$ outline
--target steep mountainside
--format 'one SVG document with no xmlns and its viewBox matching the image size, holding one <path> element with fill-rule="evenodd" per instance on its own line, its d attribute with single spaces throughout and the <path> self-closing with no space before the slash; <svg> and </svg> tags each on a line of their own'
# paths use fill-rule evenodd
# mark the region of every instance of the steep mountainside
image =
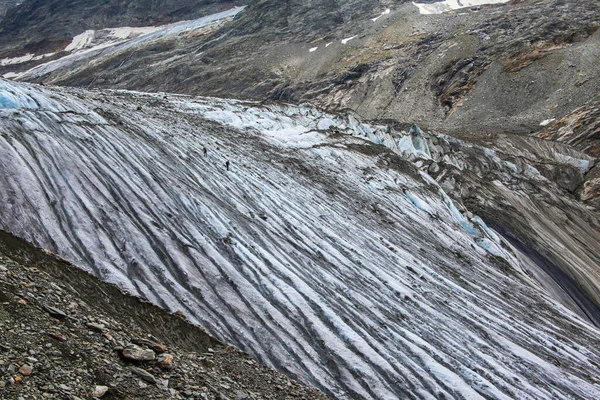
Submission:
<svg viewBox="0 0 600 400">
<path fill-rule="evenodd" d="M 60 0 L 25 0 L 19 7 L 12 10 L 0 23 L 0 58 L 19 56 L 29 53 L 38 54 L 45 54 L 62 51 L 74 37 L 88 30 L 128 26 L 133 27 L 162 25 L 213 14 L 243 3 L 237 0 L 138 0 L 125 2 L 116 0 L 101 1 L 87 0 L 66 1 Z"/>
<path fill-rule="evenodd" d="M 579 189 L 579 197 L 584 201 L 593 206 L 597 209 L 600 208 L 600 166 L 597 164 L 600 156 L 600 95 L 589 102 L 573 111 L 557 121 L 551 121 L 546 129 L 534 136 L 549 140 L 565 143 L 590 155 L 596 160 L 596 166 L 585 175 L 585 180 Z"/>
<path fill-rule="evenodd" d="M 426 398 L 597 398 L 600 359 L 598 330 L 588 321 L 598 322 L 598 260 L 600 237 L 597 218 L 545 175 L 558 167 L 576 176 L 590 169 L 590 158 L 567 147 L 537 139 L 525 140 L 519 150 L 506 151 L 511 142 L 497 136 L 494 147 L 477 146 L 446 136 L 359 123 L 352 115 L 333 116 L 306 106 L 270 105 L 172 95 L 39 87 L 0 81 L 0 199 L 1 227 L 72 260 L 88 270 L 168 309 L 181 311 L 223 340 L 236 344 L 260 360 L 339 399 Z M 494 230 L 458 202 L 462 196 L 489 220 Z"/>
<path fill-rule="evenodd" d="M 600 3 L 571 0 L 531 0 L 459 9 L 440 14 L 420 14 L 424 10 L 406 1 L 290 1 L 262 0 L 248 2 L 248 7 L 233 21 L 208 36 L 164 37 L 161 42 L 136 45 L 135 51 L 96 55 L 52 71 L 37 70 L 17 78 L 78 86 L 88 86 L 217 95 L 224 97 L 264 98 L 297 102 L 310 101 L 330 111 L 350 109 L 367 119 L 390 119 L 451 133 L 529 133 L 538 131 L 542 121 L 561 118 L 600 93 L 600 35 L 597 31 L 600 18 Z M 34 66 L 30 63 L 7 66 L 2 72 L 21 72 Z"/>
</svg>

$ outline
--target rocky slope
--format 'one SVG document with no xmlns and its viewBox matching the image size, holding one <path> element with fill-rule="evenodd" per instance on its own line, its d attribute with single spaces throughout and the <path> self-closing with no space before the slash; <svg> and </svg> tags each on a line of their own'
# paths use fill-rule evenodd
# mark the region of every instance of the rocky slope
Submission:
<svg viewBox="0 0 600 400">
<path fill-rule="evenodd" d="M 236 0 L 141 0 L 124 2 L 113 0 L 100 2 L 88 0 L 67 1 L 55 0 L 50 1 L 40 0 L 27 0 L 5 16 L 0 25 L 0 58 L 22 56 L 29 53 L 36 54 L 49 54 L 62 51 L 71 42 L 73 38 L 87 30 L 94 30 L 127 26 L 132 27 L 163 25 L 184 20 L 194 19 L 219 12 L 241 4 Z"/>
<path fill-rule="evenodd" d="M 224 341 L 238 345 L 254 357 L 303 382 L 318 386 L 333 398 L 593 398 L 598 396 L 598 332 L 589 321 L 597 321 L 599 232 L 596 217 L 545 175 L 560 167 L 576 178 L 591 167 L 591 158 L 568 147 L 537 139 L 526 139 L 518 149 L 507 149 L 512 142 L 496 136 L 495 145 L 473 144 L 442 135 L 390 126 L 362 124 L 351 115 L 328 115 L 308 106 L 272 105 L 172 95 L 39 87 L 1 81 L 0 202 L 3 228 L 74 261 L 91 272 L 172 311 L 180 310 Z M 479 211 L 495 230 L 468 209 Z"/>
<path fill-rule="evenodd" d="M 4 232 L 0 233 L 0 399 L 83 398 L 128 399 L 287 399 L 291 398 L 326 399 L 316 391 L 304 388 L 271 370 L 258 364 L 245 354 L 220 342 L 186 321 L 183 316 L 170 314 L 143 300 L 124 293 L 115 286 L 102 282 L 60 258 L 32 246 Z"/>
<path fill-rule="evenodd" d="M 134 56 L 131 51 L 97 56 L 51 72 L 37 71 L 20 78 L 70 85 L 120 88 L 280 100 L 297 102 L 310 101 L 330 111 L 350 109 L 367 119 L 392 119 L 454 134 L 464 132 L 529 133 L 538 131 L 541 121 L 561 118 L 600 93 L 598 26 L 600 7 L 597 2 L 584 3 L 573 0 L 531 0 L 481 6 L 476 10 L 465 8 L 437 15 L 424 15 L 411 2 L 397 1 L 289 1 L 283 6 L 276 0 L 251 1 L 235 21 L 207 36 L 165 37 L 158 43 L 136 46 Z M 32 65 L 14 65 L 3 69 L 4 73 L 24 71 Z"/>
<path fill-rule="evenodd" d="M 600 207 L 600 169 L 598 165 L 598 159 L 600 156 L 600 101 L 598 95 L 596 98 L 587 103 L 583 106 L 578 108 L 557 121 L 554 120 L 550 121 L 547 128 L 537 133 L 534 136 L 545 139 L 565 143 L 588 154 L 596 160 L 596 166 L 585 175 L 585 180 L 578 188 L 578 196 L 585 202 L 593 206 L 597 209 Z"/>
<path fill-rule="evenodd" d="M 0 0 L 0 19 L 4 17 L 5 13 L 10 9 L 16 6 L 22 2 L 18 0 Z"/>
</svg>

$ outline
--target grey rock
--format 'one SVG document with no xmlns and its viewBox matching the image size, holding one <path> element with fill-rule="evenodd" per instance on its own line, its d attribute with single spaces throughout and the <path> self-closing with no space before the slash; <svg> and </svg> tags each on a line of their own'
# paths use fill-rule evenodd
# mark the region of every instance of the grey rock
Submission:
<svg viewBox="0 0 600 400">
<path fill-rule="evenodd" d="M 102 397 L 108 392 L 109 388 L 106 386 L 100 385 L 96 385 L 93 390 L 92 392 L 92 396 L 96 398 L 100 398 Z"/>
<path fill-rule="evenodd" d="M 152 361 L 156 359 L 156 355 L 154 351 L 150 349 L 143 349 L 136 345 L 131 345 L 123 350 L 122 354 L 126 358 L 135 361 L 141 361 L 139 362 L 148 361 Z"/>
<path fill-rule="evenodd" d="M 103 332 L 105 330 L 105 326 L 103 324 L 95 323 L 86 323 L 86 326 L 91 329 L 99 332 Z"/>
<path fill-rule="evenodd" d="M 151 374 L 144 370 L 140 368 L 134 367 L 129 368 L 131 369 L 132 373 L 136 375 L 145 381 L 152 384 L 156 384 L 157 382 L 156 378 Z"/>
<path fill-rule="evenodd" d="M 440 170 L 440 165 L 434 162 L 429 166 L 428 171 L 431 174 L 437 174 Z"/>
<path fill-rule="evenodd" d="M 67 314 L 66 314 L 61 310 L 55 307 L 45 304 L 43 305 L 44 310 L 48 312 L 52 317 L 59 319 L 63 319 L 67 318 Z"/>
<path fill-rule="evenodd" d="M 30 376 L 33 372 L 33 367 L 29 365 L 24 365 L 19 369 L 19 373 L 25 376 Z"/>
<path fill-rule="evenodd" d="M 64 391 L 69 392 L 72 390 L 71 387 L 68 386 L 63 384 L 60 384 L 56 387 L 59 389 Z"/>
</svg>

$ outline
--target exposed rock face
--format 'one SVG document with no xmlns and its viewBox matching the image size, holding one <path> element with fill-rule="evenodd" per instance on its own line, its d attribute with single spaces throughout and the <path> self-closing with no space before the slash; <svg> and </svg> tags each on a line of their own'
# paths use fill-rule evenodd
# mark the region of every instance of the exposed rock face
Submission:
<svg viewBox="0 0 600 400">
<path fill-rule="evenodd" d="M 10 9 L 16 6 L 22 2 L 23 1 L 17 0 L 0 0 L 0 20 L 4 17 L 5 13 Z"/>
<path fill-rule="evenodd" d="M 600 156 L 600 101 L 598 95 L 596 98 L 557 121 L 549 121 L 551 124 L 545 129 L 534 135 L 534 136 L 567 144 L 588 154 L 596 160 L 596 166 L 585 175 L 585 179 L 577 188 L 579 196 L 582 200 L 598 209 L 600 208 L 600 168 L 598 165 L 598 160 Z M 581 85 L 587 82 L 581 81 Z"/>
<path fill-rule="evenodd" d="M 0 102 L 0 209 L 3 227 L 79 263 L 88 270 L 173 311 L 180 310 L 218 336 L 293 377 L 315 384 L 336 399 L 524 397 L 598 398 L 596 366 L 600 364 L 598 332 L 589 321 L 598 321 L 599 219 L 544 175 L 548 164 L 558 165 L 577 177 L 589 169 L 592 158 L 561 144 L 525 137 L 516 149 L 503 135 L 475 144 L 442 135 L 386 125 L 362 124 L 351 115 L 331 115 L 307 106 L 275 105 L 171 95 L 40 87 L 2 81 Z M 158 348 L 150 340 L 137 345 Z"/>
<path fill-rule="evenodd" d="M 216 95 L 225 97 L 264 98 L 297 102 L 311 101 L 328 110 L 352 109 L 365 119 L 390 119 L 455 134 L 463 132 L 528 133 L 537 132 L 541 121 L 560 118 L 600 93 L 600 72 L 597 60 L 600 55 L 599 4 L 568 0 L 538 0 L 483 7 L 477 12 L 465 9 L 437 15 L 421 15 L 413 3 L 401 1 L 345 1 L 281 2 L 270 0 L 253 2 L 232 22 L 205 36 L 164 37 L 162 41 L 136 45 L 134 56 L 130 51 L 81 60 L 49 73 L 38 71 L 20 78 L 78 86 L 91 86 Z M 21 71 L 32 66 L 19 64 L 4 68 L 4 72 Z"/>
<path fill-rule="evenodd" d="M 272 40 L 288 40 L 296 43 L 302 37 L 307 43 L 322 40 L 324 36 L 330 35 L 343 26 L 358 24 L 379 12 L 381 8 L 396 6 L 409 2 L 405 0 L 346 0 L 333 2 L 320 0 L 312 1 L 293 0 L 282 2 L 274 0 L 247 1 L 249 6 L 245 14 L 228 29 L 235 36 L 257 35 Z"/>
</svg>

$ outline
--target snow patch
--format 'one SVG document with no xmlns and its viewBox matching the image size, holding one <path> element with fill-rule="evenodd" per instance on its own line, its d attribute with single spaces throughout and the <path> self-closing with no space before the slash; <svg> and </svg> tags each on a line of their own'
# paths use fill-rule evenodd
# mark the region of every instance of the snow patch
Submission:
<svg viewBox="0 0 600 400">
<path fill-rule="evenodd" d="M 0 66 L 3 66 L 19 64 L 31 61 L 36 61 L 54 55 L 54 53 L 48 53 L 36 56 L 33 54 L 29 53 L 23 56 L 11 58 L 5 58 L 1 60 L 0 61 Z"/>
<path fill-rule="evenodd" d="M 86 31 L 74 37 L 72 41 L 64 50 L 70 52 L 85 48 L 91 44 L 94 39 L 95 35 L 95 30 L 86 30 Z"/>
<path fill-rule="evenodd" d="M 540 125 L 544 127 L 549 125 L 550 124 L 556 120 L 553 118 L 551 119 L 547 119 L 541 122 Z"/>
<path fill-rule="evenodd" d="M 446 0 L 441 2 L 431 3 L 422 3 L 412 2 L 419 10 L 420 14 L 440 14 L 448 11 L 455 10 L 463 8 L 472 7 L 477 7 L 482 5 L 495 4 L 503 4 L 508 2 L 511 0 Z"/>
<path fill-rule="evenodd" d="M 391 12 L 391 10 L 389 8 L 384 11 L 377 17 L 370 19 L 374 22 L 375 22 L 385 15 L 389 15 Z"/>
<path fill-rule="evenodd" d="M 347 43 L 357 37 L 355 36 L 351 36 L 353 37 L 346 38 L 341 41 L 342 44 L 347 44 Z"/>
</svg>

